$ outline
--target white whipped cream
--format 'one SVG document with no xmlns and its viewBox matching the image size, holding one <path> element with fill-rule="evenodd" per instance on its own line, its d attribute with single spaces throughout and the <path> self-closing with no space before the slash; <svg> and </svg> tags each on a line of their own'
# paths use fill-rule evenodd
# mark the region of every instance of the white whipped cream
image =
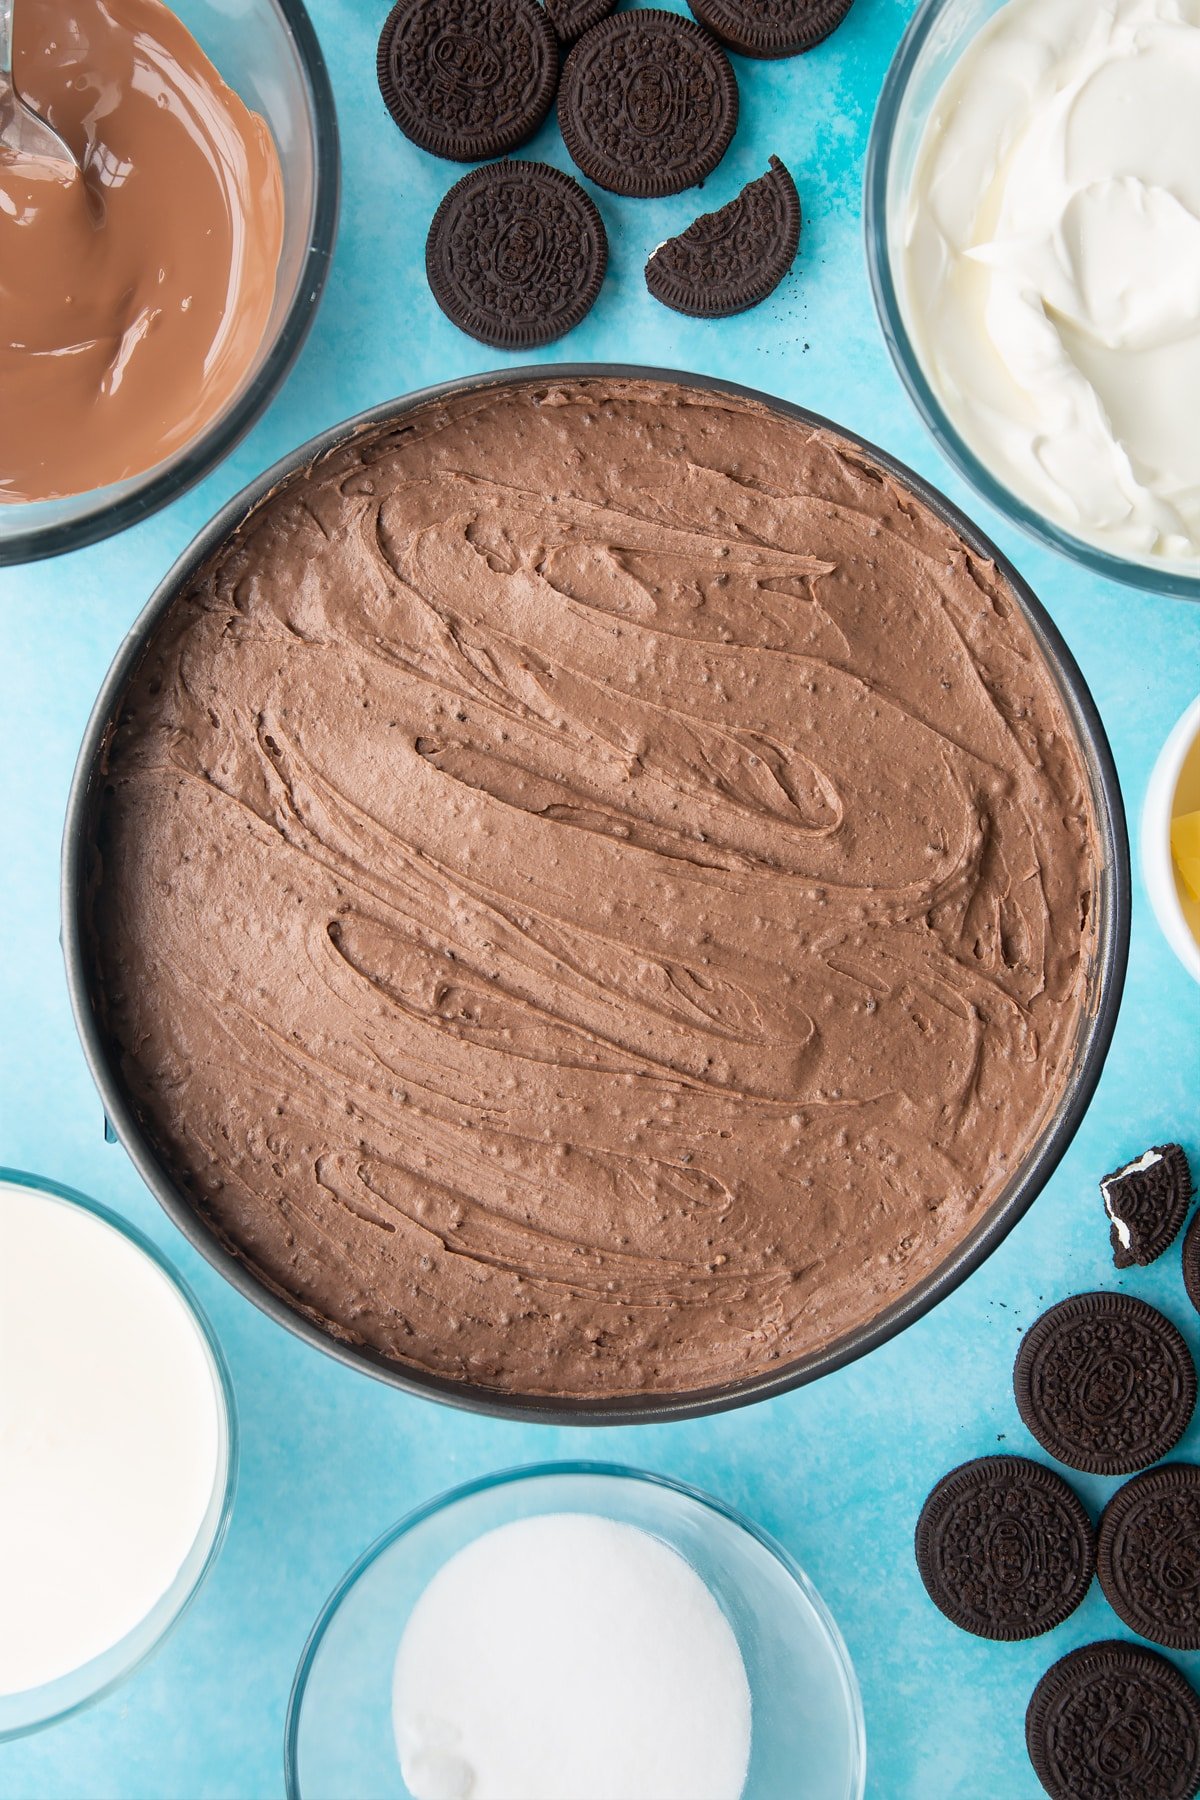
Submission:
<svg viewBox="0 0 1200 1800">
<path fill-rule="evenodd" d="M 907 321 L 927 376 L 961 435 L 996 478 L 1068 531 L 1125 556 L 1188 562 L 1200 557 L 1200 0 L 1009 0 L 964 50 L 938 96 L 921 146 L 910 191 L 899 267 Z"/>
</svg>

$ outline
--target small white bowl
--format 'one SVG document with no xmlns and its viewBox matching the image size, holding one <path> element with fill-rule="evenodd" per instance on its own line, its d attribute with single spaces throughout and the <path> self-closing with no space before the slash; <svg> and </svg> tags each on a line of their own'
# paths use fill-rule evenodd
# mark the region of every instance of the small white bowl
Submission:
<svg viewBox="0 0 1200 1800">
<path fill-rule="evenodd" d="M 1187 892 L 1171 855 L 1171 820 L 1178 814 L 1200 809 L 1200 696 L 1196 697 L 1171 731 L 1154 766 L 1148 787 L 1141 820 L 1141 858 L 1145 884 L 1157 920 L 1172 949 L 1192 978 L 1200 984 L 1200 903 Z"/>
</svg>

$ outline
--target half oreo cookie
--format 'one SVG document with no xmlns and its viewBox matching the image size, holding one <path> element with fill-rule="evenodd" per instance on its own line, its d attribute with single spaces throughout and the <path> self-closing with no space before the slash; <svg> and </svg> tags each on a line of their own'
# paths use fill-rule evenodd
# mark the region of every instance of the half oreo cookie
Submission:
<svg viewBox="0 0 1200 1800">
<path fill-rule="evenodd" d="M 1127 1482 L 1110 1500 L 1099 1523 L 1098 1569 L 1101 1586 L 1113 1609 L 1130 1628 L 1154 1642 L 1179 1651 L 1200 1650 L 1200 1465 L 1168 1462 Z"/>
<path fill-rule="evenodd" d="M 1026 1743 L 1032 1766 L 1051 1800 L 1192 1800 L 1200 1786 L 1200 1698 L 1182 1674 L 1158 1653 L 1122 1641 L 1105 1641 L 1080 1648 L 1055 1663 L 1035 1688 L 1026 1715 Z"/>
<path fill-rule="evenodd" d="M 508 153 L 532 136 L 550 109 L 558 81 L 559 51 L 550 20 L 536 0 L 397 0 L 386 20 L 378 43 L 377 74 L 381 95 L 395 123 L 418 147 L 449 160 L 476 161 Z"/>
<path fill-rule="evenodd" d="M 829 36 L 845 18 L 854 0 L 687 0 L 695 17 L 732 49 L 750 57 L 769 59 L 791 56 L 809 50 Z"/>
<path fill-rule="evenodd" d="M 724 317 L 741 312 L 762 302 L 787 275 L 797 252 L 801 226 L 801 205 L 792 177 L 782 161 L 772 155 L 768 172 L 747 185 L 733 201 L 716 211 L 700 215 L 683 233 L 660 244 L 644 267 L 648 291 L 665 306 L 695 317 Z"/>
<path fill-rule="evenodd" d="M 978 1459 L 953 1470 L 936 1485 L 925 1502 L 916 1527 L 915 1550 L 918 1569 L 931 1599 L 954 1624 L 981 1637 L 1006 1641 L 1031 1638 L 1053 1629 L 1073 1612 L 1085 1595 L 1094 1571 L 1094 1534 L 1088 1515 L 1073 1491 L 1057 1473 L 1026 1458 L 997 1456 Z"/>
<path fill-rule="evenodd" d="M 599 212 L 580 184 L 561 170 L 542 163 L 507 160 L 468 173 L 444 196 L 431 224 L 426 247 L 426 276 L 439 307 L 462 331 L 496 348 L 519 349 L 545 344 L 567 333 L 585 317 L 601 289 L 607 262 L 607 239 Z"/>
<path fill-rule="evenodd" d="M 1163 1253 L 1184 1224 L 1194 1189 L 1187 1157 L 1181 1146 L 1175 1143 L 1153 1147 L 1138 1158 L 1102 1179 L 1099 1186 L 1110 1223 L 1110 1236 L 1115 1266 L 1122 1269 L 1136 1264 L 1147 1265 Z"/>
<path fill-rule="evenodd" d="M 696 22 L 659 9 L 638 9 L 609 16 L 582 36 L 568 56 L 562 72 L 558 102 L 559 125 L 569 154 L 586 176 L 610 191 L 635 198 L 675 194 L 703 180 L 718 164 L 732 139 L 738 118 L 738 89 L 732 66 L 720 46 Z"/>
</svg>

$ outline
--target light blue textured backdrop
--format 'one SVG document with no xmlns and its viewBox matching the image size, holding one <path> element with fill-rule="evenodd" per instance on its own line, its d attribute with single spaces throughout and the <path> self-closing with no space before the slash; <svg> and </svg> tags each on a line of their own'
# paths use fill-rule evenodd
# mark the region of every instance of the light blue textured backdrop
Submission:
<svg viewBox="0 0 1200 1800">
<path fill-rule="evenodd" d="M 401 1396 L 301 1345 L 231 1291 L 165 1221 L 118 1148 L 104 1146 L 101 1113 L 71 1027 L 58 947 L 57 882 L 60 823 L 77 746 L 97 687 L 123 633 L 167 567 L 214 510 L 264 466 L 325 425 L 410 387 L 505 362 L 456 332 L 435 308 L 422 277 L 426 223 L 459 170 L 418 153 L 391 127 L 374 88 L 375 40 L 388 0 L 310 0 L 336 88 L 345 150 L 343 225 L 331 282 L 316 328 L 284 391 L 240 450 L 189 496 L 118 540 L 0 580 L 0 1161 L 72 1183 L 131 1217 L 173 1256 L 208 1308 L 232 1362 L 243 1429 L 243 1474 L 230 1536 L 216 1572 L 181 1628 L 145 1670 L 100 1706 L 38 1737 L 0 1749 L 3 1800 L 279 1795 L 284 1708 L 294 1668 L 315 1613 L 348 1563 L 394 1519 L 448 1485 L 511 1463 L 590 1454 L 673 1473 L 750 1512 L 802 1561 L 839 1617 L 863 1683 L 870 1748 L 869 1793 L 880 1800 L 1036 1800 L 1021 1733 L 1028 1693 L 1051 1659 L 1117 1626 L 1097 1588 L 1070 1622 L 1036 1643 L 993 1647 L 957 1632 L 928 1604 L 911 1560 L 911 1530 L 925 1490 L 953 1462 L 995 1449 L 1034 1450 L 1014 1411 L 1009 1372 L 1020 1332 L 1050 1300 L 1092 1285 L 1124 1285 L 1162 1306 L 1197 1346 L 1197 1320 L 1183 1297 L 1177 1253 L 1116 1283 L 1095 1183 L 1100 1174 L 1153 1141 L 1180 1134 L 1200 1167 L 1196 1101 L 1200 998 L 1165 947 L 1137 883 L 1129 982 L 1113 1053 L 1087 1122 L 1043 1197 L 986 1266 L 931 1316 L 864 1362 L 789 1397 L 727 1416 L 674 1427 L 576 1432 L 489 1422 Z M 1158 743 L 1199 685 L 1200 608 L 1107 585 L 1031 547 L 960 487 L 915 420 L 882 348 L 866 285 L 859 216 L 863 157 L 876 94 L 913 0 L 858 0 L 844 27 L 812 55 L 782 64 L 737 63 L 743 108 L 735 145 L 703 191 L 653 203 L 598 197 L 612 246 L 609 280 L 589 321 L 544 358 L 640 360 L 734 377 L 822 411 L 894 452 L 944 488 L 1011 554 L 1057 620 L 1089 680 L 1113 742 L 1133 825 Z M 687 322 L 648 299 L 640 268 L 653 245 L 764 169 L 769 152 L 782 154 L 800 185 L 806 220 L 795 274 L 764 307 L 732 322 Z M 524 153 L 570 166 L 551 123 Z M 1116 1484 L 1078 1480 L 1093 1509 Z M 1179 1659 L 1200 1682 L 1200 1656 Z M 1200 1455 L 1196 1425 L 1183 1448 Z"/>
</svg>

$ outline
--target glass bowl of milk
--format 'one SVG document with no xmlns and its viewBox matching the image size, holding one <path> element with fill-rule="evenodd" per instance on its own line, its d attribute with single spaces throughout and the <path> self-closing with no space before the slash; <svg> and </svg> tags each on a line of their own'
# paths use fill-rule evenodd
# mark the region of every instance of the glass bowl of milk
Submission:
<svg viewBox="0 0 1200 1800">
<path fill-rule="evenodd" d="M 35 1176 L 0 1169 L 0 1741 L 39 1729 L 98 1699 L 142 1663 L 181 1617 L 215 1562 L 232 1510 L 237 1460 L 236 1418 L 228 1370 L 216 1339 L 187 1286 L 150 1242 L 112 1213 L 81 1195 Z"/>
<path fill-rule="evenodd" d="M 627 1800 L 862 1800 L 867 1759 L 861 1698 L 850 1658 L 833 1618 L 801 1569 L 777 1543 L 719 1501 L 667 1478 L 611 1465 L 566 1463 L 509 1471 L 456 1489 L 405 1518 L 365 1553 L 334 1591 L 308 1640 L 293 1687 L 286 1730 L 285 1761 L 288 1800 L 313 1800 L 332 1794 L 369 1794 L 380 1800 Z"/>
<path fill-rule="evenodd" d="M 869 271 L 884 338 L 910 397 L 950 464 L 995 508 L 1027 533 L 1108 578 L 1178 596 L 1200 600 L 1200 435 L 1195 426 L 1195 396 L 1200 390 L 1200 9 L 1164 0 L 921 0 L 881 89 L 866 160 L 865 219 Z"/>
</svg>

